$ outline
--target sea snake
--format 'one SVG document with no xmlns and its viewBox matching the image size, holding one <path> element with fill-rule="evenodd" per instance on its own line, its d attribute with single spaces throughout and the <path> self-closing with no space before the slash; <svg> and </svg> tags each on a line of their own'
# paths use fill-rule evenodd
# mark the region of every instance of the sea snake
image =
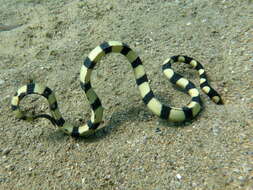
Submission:
<svg viewBox="0 0 253 190">
<path fill-rule="evenodd" d="M 106 54 L 113 53 L 119 53 L 125 56 L 132 66 L 138 88 L 140 92 L 143 101 L 150 110 L 156 115 L 165 120 L 176 122 L 181 122 L 192 119 L 197 116 L 201 109 L 201 101 L 199 92 L 193 83 L 173 71 L 171 64 L 175 62 L 182 62 L 190 65 L 199 72 L 200 80 L 200 86 L 203 92 L 208 95 L 215 104 L 222 104 L 222 100 L 220 96 L 208 83 L 206 74 L 202 65 L 194 59 L 190 57 L 181 55 L 174 56 L 168 59 L 163 63 L 162 70 L 166 77 L 168 77 L 170 82 L 182 88 L 191 96 L 191 100 L 189 104 L 181 108 L 172 107 L 162 104 L 155 96 L 151 88 L 140 57 L 130 47 L 124 43 L 113 41 L 109 41 L 101 44 L 91 51 L 81 67 L 80 74 L 80 84 L 90 104 L 91 110 L 91 118 L 87 123 L 82 126 L 77 127 L 64 120 L 59 110 L 56 98 L 54 92 L 46 86 L 33 82 L 31 82 L 26 85 L 19 88 L 13 97 L 11 103 L 11 108 L 17 118 L 30 121 L 42 117 L 49 119 L 53 124 L 57 126 L 65 133 L 74 137 L 83 136 L 87 136 L 95 132 L 102 120 L 103 112 L 103 108 L 99 98 L 93 89 L 91 83 L 91 74 L 94 67 Z M 26 113 L 27 112 L 21 110 L 19 105 L 21 100 L 28 94 L 36 94 L 44 96 L 48 100 L 51 116 L 46 114 L 38 115 Z"/>
</svg>

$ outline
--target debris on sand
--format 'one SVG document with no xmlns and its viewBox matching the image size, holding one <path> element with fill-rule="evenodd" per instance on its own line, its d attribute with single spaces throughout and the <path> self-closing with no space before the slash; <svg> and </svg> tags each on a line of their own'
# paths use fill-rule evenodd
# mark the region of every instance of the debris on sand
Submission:
<svg viewBox="0 0 253 190">
<path fill-rule="evenodd" d="M 0 24 L 0 32 L 5 31 L 9 31 L 16 28 L 21 26 L 21 24 L 13 25 L 5 25 L 1 23 Z"/>
</svg>

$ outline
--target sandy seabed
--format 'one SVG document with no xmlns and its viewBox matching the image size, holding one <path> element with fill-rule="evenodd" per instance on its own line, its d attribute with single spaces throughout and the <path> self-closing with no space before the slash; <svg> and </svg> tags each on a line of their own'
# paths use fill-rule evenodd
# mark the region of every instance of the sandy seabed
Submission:
<svg viewBox="0 0 253 190">
<path fill-rule="evenodd" d="M 253 21 L 253 0 L 112 0 L 108 1 L 94 0 L 43 0 L 0 0 L 0 144 L 0 189 L 78 189 L 93 190 L 102 189 L 125 190 L 147 189 L 154 190 L 176 190 L 180 189 L 207 190 L 236 189 L 253 190 Z M 75 139 L 58 132 L 48 120 L 40 119 L 31 123 L 17 120 L 12 114 L 10 108 L 10 99 L 17 89 L 31 79 L 48 86 L 55 91 L 60 109 L 65 119 L 77 125 L 86 122 L 90 116 L 89 105 L 79 85 L 79 72 L 83 60 L 91 50 L 102 42 L 110 40 L 122 41 L 130 45 L 142 58 L 152 88 L 156 95 L 162 102 L 175 106 L 183 106 L 189 101 L 189 97 L 172 86 L 162 74 L 161 67 L 163 61 L 172 55 L 183 54 L 196 58 L 203 64 L 213 87 L 221 93 L 225 104 L 221 106 L 216 105 L 203 94 L 204 109 L 196 119 L 183 125 L 177 125 L 161 120 L 148 111 L 142 101 L 137 88 L 130 64 L 121 55 L 109 55 L 94 69 L 92 79 L 93 85 L 102 101 L 105 108 L 104 123 L 96 134 L 86 139 Z M 48 112 L 47 103 L 45 99 L 33 95 L 22 101 L 22 107 L 39 112 Z M 182 64 L 174 66 L 175 70 L 199 86 L 196 72 Z"/>
</svg>

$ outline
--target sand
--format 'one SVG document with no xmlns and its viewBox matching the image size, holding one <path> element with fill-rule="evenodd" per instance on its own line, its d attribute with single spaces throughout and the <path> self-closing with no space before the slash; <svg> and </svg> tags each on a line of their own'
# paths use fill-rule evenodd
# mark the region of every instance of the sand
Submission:
<svg viewBox="0 0 253 190">
<path fill-rule="evenodd" d="M 108 1 L 90 0 L 43 0 L 0 0 L 0 144 L 0 189 L 80 189 L 91 190 L 95 189 L 134 190 L 140 189 L 161 190 L 188 189 L 199 190 L 209 190 L 234 189 L 253 190 L 253 184 L 253 52 L 253 5 L 252 0 L 133 0 L 112 0 Z M 59 132 L 48 120 L 40 119 L 30 123 L 16 119 L 10 111 L 10 100 L 17 89 L 31 79 L 48 86 L 55 91 L 61 111 L 65 119 L 79 126 L 90 118 L 89 105 L 79 85 L 79 72 L 83 60 L 92 49 L 104 41 L 111 40 L 122 41 L 130 45 L 142 58 L 152 88 L 155 94 L 162 102 L 175 106 L 182 106 L 188 103 L 189 97 L 170 84 L 162 73 L 161 66 L 163 61 L 173 55 L 184 54 L 195 58 L 203 64 L 213 87 L 222 95 L 225 104 L 221 106 L 215 105 L 203 92 L 201 96 L 204 103 L 204 109 L 196 119 L 185 124 L 176 125 L 159 119 L 150 112 L 143 103 L 139 94 L 130 65 L 121 55 L 110 55 L 102 60 L 93 72 L 92 80 L 94 88 L 101 99 L 105 108 L 104 123 L 96 134 L 86 139 L 75 139 Z M 22 108 L 41 113 L 48 112 L 48 105 L 45 99 L 32 95 L 22 101 Z M 175 70 L 199 86 L 196 72 L 182 64 L 174 64 Z"/>
</svg>

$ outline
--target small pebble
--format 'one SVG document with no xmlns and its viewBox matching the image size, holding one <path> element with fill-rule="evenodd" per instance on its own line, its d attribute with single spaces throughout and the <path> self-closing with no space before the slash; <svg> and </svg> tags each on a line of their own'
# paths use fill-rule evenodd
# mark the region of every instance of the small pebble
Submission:
<svg viewBox="0 0 253 190">
<path fill-rule="evenodd" d="M 252 155 L 253 157 L 253 151 L 251 152 L 252 151 L 248 151 L 244 153 L 247 155 Z"/>
<path fill-rule="evenodd" d="M 6 148 L 2 151 L 3 155 L 7 155 L 11 152 L 12 148 Z"/>
<path fill-rule="evenodd" d="M 180 180 L 182 179 L 182 176 L 179 174 L 178 175 L 177 173 L 176 178 Z"/>
<path fill-rule="evenodd" d="M 12 171 L 16 168 L 15 167 L 14 165 L 10 165 L 6 166 L 6 169 L 10 171 Z"/>
<path fill-rule="evenodd" d="M 241 181 L 244 181 L 246 179 L 242 176 L 240 176 L 237 178 Z"/>
<path fill-rule="evenodd" d="M 4 84 L 5 81 L 1 79 L 0 80 L 0 85 Z"/>
<path fill-rule="evenodd" d="M 161 131 L 161 129 L 160 128 L 156 128 L 155 132 L 158 133 L 162 132 Z"/>
</svg>

